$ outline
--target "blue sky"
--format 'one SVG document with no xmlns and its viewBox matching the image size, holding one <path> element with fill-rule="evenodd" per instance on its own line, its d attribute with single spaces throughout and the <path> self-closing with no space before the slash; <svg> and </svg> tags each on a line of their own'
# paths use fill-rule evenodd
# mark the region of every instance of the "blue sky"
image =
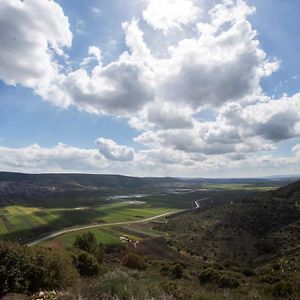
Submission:
<svg viewBox="0 0 300 300">
<path fill-rule="evenodd" d="M 83 1 L 45 1 L 29 0 L 19 1 L 5 0 L 0 8 L 0 20 L 4 25 L 0 51 L 0 169 L 6 171 L 35 172 L 76 172 L 115 173 L 144 176 L 178 176 L 237 177 L 300 173 L 300 114 L 299 109 L 300 63 L 298 57 L 300 41 L 297 37 L 300 26 L 298 1 L 230 1 L 168 0 L 159 2 L 154 0 L 112 1 L 97 0 Z M 43 15 L 48 16 L 36 22 L 29 20 Z M 253 169 L 247 167 L 251 161 Z"/>
</svg>

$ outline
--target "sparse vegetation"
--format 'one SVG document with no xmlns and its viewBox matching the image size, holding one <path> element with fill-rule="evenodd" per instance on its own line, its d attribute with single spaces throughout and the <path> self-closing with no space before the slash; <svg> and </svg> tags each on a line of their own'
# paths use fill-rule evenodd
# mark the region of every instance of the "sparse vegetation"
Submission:
<svg viewBox="0 0 300 300">
<path fill-rule="evenodd" d="M 222 193 L 211 191 L 197 191 L 181 194 L 172 194 L 179 208 L 183 202 L 190 203 L 209 194 L 211 198 L 201 202 L 201 208 L 182 213 L 167 219 L 167 222 L 161 221 L 136 226 L 86 230 L 70 234 L 67 248 L 60 238 L 40 246 L 27 247 L 16 243 L 0 241 L 0 277 L 6 280 L 0 282 L 0 294 L 17 293 L 27 295 L 43 290 L 49 299 L 130 299 L 216 299 L 255 299 L 259 300 L 270 299 L 298 300 L 297 296 L 300 292 L 299 280 L 300 276 L 300 251 L 299 247 L 300 235 L 300 210 L 297 200 L 300 195 L 300 187 L 296 184 L 274 191 L 250 195 L 248 189 L 245 193 L 235 189 L 225 189 Z M 130 208 L 130 217 L 140 218 L 145 207 Z M 6 217 L 11 213 L 20 214 L 18 206 L 6 206 L 4 213 Z M 166 209 L 171 209 L 172 196 L 167 195 L 164 203 Z M 29 205 L 30 215 L 37 213 L 37 208 Z M 129 236 L 127 243 L 121 243 L 119 236 Z M 15 224 L 12 218 L 7 218 L 6 225 Z M 97 206 L 89 212 L 95 215 L 99 212 Z M 161 200 L 153 196 L 154 206 Z M 102 245 L 103 236 L 108 242 Z"/>
<path fill-rule="evenodd" d="M 131 253 L 127 253 L 122 259 L 122 265 L 128 268 L 133 269 L 142 270 L 146 268 L 146 264 L 145 260 L 139 255 L 134 253 L 129 252 Z"/>
</svg>

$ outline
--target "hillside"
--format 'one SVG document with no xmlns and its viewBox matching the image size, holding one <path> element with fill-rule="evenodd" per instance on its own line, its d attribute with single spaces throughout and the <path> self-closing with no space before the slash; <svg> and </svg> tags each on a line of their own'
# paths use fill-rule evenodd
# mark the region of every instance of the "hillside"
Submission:
<svg viewBox="0 0 300 300">
<path fill-rule="evenodd" d="M 237 300 L 244 299 L 259 300 L 270 299 L 299 300 L 300 286 L 300 207 L 299 202 L 300 182 L 295 182 L 279 189 L 266 192 L 241 193 L 241 191 L 195 191 L 192 199 L 198 199 L 199 208 L 192 209 L 160 221 L 141 225 L 141 227 L 123 227 L 122 235 L 133 234 L 141 237 L 124 244 L 104 245 L 82 248 L 79 252 L 76 242 L 64 248 L 61 243 L 52 241 L 40 246 L 27 247 L 0 241 L 0 254 L 8 259 L 0 261 L 0 269 L 4 273 L 3 277 L 13 274 L 22 274 L 18 278 L 28 284 L 25 288 L 17 282 L 9 282 L 0 288 L 0 294 L 9 292 L 28 293 L 39 292 L 40 288 L 50 291 L 56 289 L 55 299 L 77 299 L 78 294 L 83 299 L 147 299 L 168 299 L 172 300 L 199 299 L 230 299 Z M 98 241 L 91 231 L 82 233 L 82 240 L 86 233 L 85 241 Z M 191 195 L 174 193 L 169 199 L 183 198 L 187 201 Z M 31 275 L 31 271 L 41 277 L 37 285 Z M 96 258 L 100 246 L 101 252 L 101 261 Z M 48 272 L 48 267 L 55 268 L 54 274 Z M 83 215 L 81 210 L 75 219 Z M 76 282 L 66 274 L 77 278 Z M 39 273 L 41 263 L 44 271 Z M 118 227 L 108 231 L 122 229 Z M 47 261 L 53 261 L 50 267 Z M 66 268 L 73 272 L 65 272 Z M 31 268 L 28 274 L 27 267 Z"/>
<path fill-rule="evenodd" d="M 160 228 L 173 234 L 172 240 L 177 246 L 193 255 L 200 256 L 208 260 L 213 260 L 222 261 L 229 259 L 256 265 L 262 261 L 268 261 L 300 249 L 300 205 L 299 201 L 300 191 L 300 181 L 274 191 L 265 193 L 228 203 L 222 206 L 205 209 L 198 209 L 187 215 L 176 218 L 170 219 L 167 224 Z"/>
<path fill-rule="evenodd" d="M 213 207 L 208 203 L 188 214 L 169 219 L 167 223 L 156 227 L 170 234 L 169 244 L 183 254 L 192 259 L 211 265 L 213 274 L 220 272 L 230 272 L 233 277 L 240 273 L 251 277 L 251 287 L 264 288 L 266 292 L 276 284 L 289 287 L 289 292 L 282 292 L 285 299 L 300 299 L 292 294 L 292 290 L 300 290 L 299 282 L 300 276 L 300 182 L 299 181 L 273 191 L 262 193 L 233 201 L 217 207 Z M 209 281 L 216 283 L 211 276 Z M 244 277 L 244 282 L 248 281 Z M 281 299 L 276 297 L 273 299 Z"/>
<path fill-rule="evenodd" d="M 75 191 L 79 191 L 100 190 L 114 188 L 138 188 L 156 185 L 172 184 L 180 181 L 179 179 L 171 178 L 144 178 L 115 175 L 78 174 L 32 174 L 16 173 L 0 172 L 0 195 L 16 194 L 21 195 L 26 194 L 28 195 L 38 193 L 56 192 Z"/>
<path fill-rule="evenodd" d="M 32 174 L 5 172 L 0 172 L 0 196 L 11 195 L 29 196 L 36 194 L 58 193 L 65 192 L 77 192 L 100 191 L 118 189 L 141 189 L 139 188 L 173 187 L 184 186 L 184 188 L 202 186 L 200 187 L 218 188 L 223 185 L 235 185 L 238 187 L 248 185 L 252 187 L 276 187 L 281 186 L 295 180 L 293 177 L 281 179 L 238 179 L 234 178 L 224 179 L 216 178 L 212 179 L 206 178 L 193 178 L 151 177 L 134 177 L 118 175 L 94 174 L 56 174 L 52 173 L 46 174 Z"/>
</svg>

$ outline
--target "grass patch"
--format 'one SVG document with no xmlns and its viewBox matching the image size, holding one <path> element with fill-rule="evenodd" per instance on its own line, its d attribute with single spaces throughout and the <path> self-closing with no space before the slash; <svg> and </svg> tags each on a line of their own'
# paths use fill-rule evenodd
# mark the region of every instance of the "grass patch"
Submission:
<svg viewBox="0 0 300 300">
<path fill-rule="evenodd" d="M 82 230 L 66 234 L 63 235 L 53 240 L 56 240 L 62 242 L 65 246 L 69 246 L 73 245 L 74 242 L 77 235 L 81 235 L 86 232 L 92 232 L 95 236 L 98 242 L 102 243 L 104 245 L 116 245 L 121 244 L 121 242 L 118 235 L 115 235 L 111 233 L 111 232 L 104 229 L 96 228 L 90 228 L 92 229 Z"/>
<path fill-rule="evenodd" d="M 234 191 L 237 190 L 241 190 L 252 191 L 250 190 L 257 191 L 268 191 L 276 189 L 278 187 L 270 186 L 260 186 L 249 184 L 208 184 L 204 186 L 206 187 L 204 188 L 211 189 L 232 190 Z"/>
</svg>

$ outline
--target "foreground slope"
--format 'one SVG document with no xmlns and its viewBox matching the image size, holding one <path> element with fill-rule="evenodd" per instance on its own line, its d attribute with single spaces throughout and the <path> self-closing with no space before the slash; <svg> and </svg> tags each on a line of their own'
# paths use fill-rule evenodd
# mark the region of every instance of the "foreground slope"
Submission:
<svg viewBox="0 0 300 300">
<path fill-rule="evenodd" d="M 189 214 L 171 219 L 167 224 L 162 226 L 160 229 L 173 233 L 172 240 L 180 248 L 185 250 L 193 255 L 200 256 L 205 259 L 212 260 L 223 261 L 227 259 L 231 259 L 253 265 L 266 261 L 289 255 L 289 253 L 299 253 L 300 247 L 300 181 L 274 191 L 264 193 L 227 203 L 225 205 L 212 208 L 208 207 L 196 210 Z"/>
<path fill-rule="evenodd" d="M 0 260 L 0 271 L 2 278 L 14 278 L 16 273 L 19 279 L 27 284 L 27 288 L 14 281 L 5 281 L 2 287 L 0 281 L 0 293 L 17 292 L 22 293 L 56 289 L 54 299 L 93 299 L 176 299 L 207 299 L 258 300 L 271 299 L 298 300 L 300 293 L 300 209 L 299 205 L 300 181 L 277 190 L 253 195 L 245 194 L 228 200 L 229 194 L 219 191 L 215 193 L 225 200 L 217 202 L 212 197 L 196 200 L 200 207 L 170 217 L 164 222 L 149 224 L 149 229 L 159 229 L 166 233 L 158 237 L 142 239 L 138 242 L 132 241 L 120 246 L 106 246 L 98 263 L 94 252 L 99 246 L 78 249 L 78 244 L 65 248 L 57 248 L 49 246 L 34 246 L 30 248 L 0 241 L 0 251 L 5 259 Z M 56 272 L 47 272 L 49 266 Z M 37 274 L 39 280 L 36 284 L 36 277 L 31 274 Z M 92 253 L 86 253 L 87 249 L 93 249 Z M 69 274 L 73 275 L 78 279 L 69 278 Z M 33 272 L 27 272 L 27 265 Z M 97 240 L 91 237 L 86 241 Z M 49 264 L 53 260 L 58 263 Z M 73 272 L 65 272 L 67 268 Z"/>
</svg>

